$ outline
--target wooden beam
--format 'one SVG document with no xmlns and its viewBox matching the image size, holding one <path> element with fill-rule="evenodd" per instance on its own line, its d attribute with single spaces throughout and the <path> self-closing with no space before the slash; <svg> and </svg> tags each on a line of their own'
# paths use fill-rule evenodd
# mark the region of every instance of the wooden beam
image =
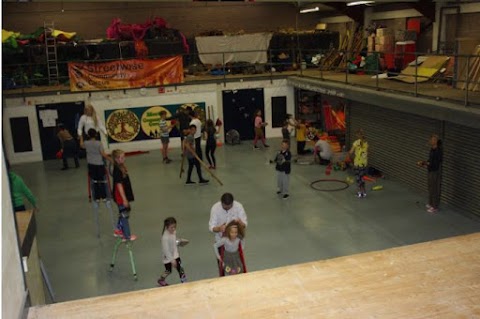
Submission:
<svg viewBox="0 0 480 319">
<path fill-rule="evenodd" d="M 425 17 L 429 19 L 430 21 L 435 22 L 435 3 L 431 0 L 418 0 L 420 1 L 416 2 L 409 3 L 410 5 Z"/>
<path fill-rule="evenodd" d="M 324 4 L 327 5 L 333 8 L 338 12 L 349 17 L 360 25 L 364 25 L 364 8 L 366 7 L 360 6 L 347 7 L 346 2 L 329 2 Z"/>
</svg>

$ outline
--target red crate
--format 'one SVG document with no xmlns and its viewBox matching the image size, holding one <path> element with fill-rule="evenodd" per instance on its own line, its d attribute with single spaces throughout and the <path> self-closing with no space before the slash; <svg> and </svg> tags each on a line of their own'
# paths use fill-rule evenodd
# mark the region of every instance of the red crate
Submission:
<svg viewBox="0 0 480 319">
<path fill-rule="evenodd" d="M 403 68 L 407 66 L 407 64 L 415 60 L 416 43 L 413 41 L 404 41 L 402 42 L 397 42 L 395 45 L 395 57 L 400 64 L 402 64 L 398 66 L 403 69 Z"/>
<path fill-rule="evenodd" d="M 407 30 L 414 30 L 418 34 L 420 33 L 420 29 L 421 25 L 420 19 L 416 18 L 411 18 L 407 20 Z"/>
<path fill-rule="evenodd" d="M 387 67 L 387 69 L 394 69 L 395 67 L 395 59 L 394 54 L 389 53 L 384 55 L 385 63 Z"/>
</svg>

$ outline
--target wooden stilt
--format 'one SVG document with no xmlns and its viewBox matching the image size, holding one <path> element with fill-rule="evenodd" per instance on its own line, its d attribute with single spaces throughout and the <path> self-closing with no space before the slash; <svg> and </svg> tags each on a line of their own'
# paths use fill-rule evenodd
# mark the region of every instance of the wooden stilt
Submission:
<svg viewBox="0 0 480 319">
<path fill-rule="evenodd" d="M 182 177 L 183 172 L 184 174 L 184 168 L 185 158 L 186 158 L 185 154 L 182 154 L 182 157 L 181 164 L 179 178 L 181 179 Z"/>
</svg>

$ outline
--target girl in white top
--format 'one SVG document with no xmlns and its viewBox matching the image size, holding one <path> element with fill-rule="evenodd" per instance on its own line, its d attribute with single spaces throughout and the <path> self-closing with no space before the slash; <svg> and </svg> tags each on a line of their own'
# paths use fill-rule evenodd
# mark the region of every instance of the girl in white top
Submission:
<svg viewBox="0 0 480 319">
<path fill-rule="evenodd" d="M 182 283 L 186 282 L 186 276 L 183 268 L 181 265 L 181 261 L 178 250 L 176 234 L 176 227 L 177 223 L 175 217 L 170 217 L 164 220 L 164 228 L 162 234 L 162 242 L 163 258 L 163 262 L 165 266 L 165 270 L 158 281 L 159 286 L 168 286 L 166 279 L 172 272 L 172 266 L 176 268 L 179 274 Z"/>
<path fill-rule="evenodd" d="M 247 272 L 243 255 L 244 241 L 244 227 L 241 227 L 239 223 L 234 220 L 227 225 L 225 233 L 226 235 L 214 244 L 214 251 L 221 267 L 223 271 L 223 275 L 225 276 L 238 274 Z"/>
<path fill-rule="evenodd" d="M 88 132 L 90 129 L 94 129 L 98 132 L 102 132 L 105 136 L 107 133 L 105 126 L 97 117 L 97 115 L 92 105 L 88 104 L 90 105 L 85 106 L 84 110 L 84 114 L 80 117 L 78 125 L 77 133 L 80 139 L 80 146 L 83 147 L 84 135 L 88 137 Z"/>
</svg>

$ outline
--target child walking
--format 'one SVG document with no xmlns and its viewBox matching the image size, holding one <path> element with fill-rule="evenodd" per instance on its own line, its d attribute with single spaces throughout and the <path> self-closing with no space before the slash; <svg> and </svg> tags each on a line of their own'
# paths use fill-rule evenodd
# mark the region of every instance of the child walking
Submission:
<svg viewBox="0 0 480 319">
<path fill-rule="evenodd" d="M 263 121 L 261 115 L 262 117 L 262 111 L 258 109 L 255 113 L 254 127 L 255 131 L 254 145 L 254 149 L 258 149 L 260 148 L 256 145 L 259 138 L 263 144 L 266 149 L 270 146 L 266 144 L 266 142 L 265 137 L 263 131 L 264 127 L 268 125 L 268 123 L 264 122 Z"/>
<path fill-rule="evenodd" d="M 168 157 L 169 134 L 171 127 L 173 126 L 169 126 L 166 120 L 166 115 L 168 114 L 164 111 L 161 111 L 160 114 L 161 119 L 159 124 L 160 126 L 162 149 L 163 163 L 169 164 L 171 161 Z"/>
<path fill-rule="evenodd" d="M 244 241 L 244 227 L 241 227 L 237 221 L 231 221 L 226 227 L 225 236 L 214 244 L 214 251 L 225 276 L 233 275 L 241 273 L 246 273 L 247 271 L 243 254 L 243 250 L 245 246 Z"/>
<path fill-rule="evenodd" d="M 368 142 L 366 141 L 364 133 L 362 129 L 359 129 L 356 134 L 357 138 L 354 142 L 349 152 L 350 156 L 354 155 L 353 164 L 354 162 L 354 170 L 358 187 L 357 198 L 366 198 L 365 182 L 363 178 L 366 174 L 367 167 L 368 163 Z"/>
<path fill-rule="evenodd" d="M 114 232 L 114 236 L 121 237 L 126 241 L 133 241 L 138 237 L 130 233 L 129 218 L 131 207 L 130 202 L 134 201 L 134 196 L 127 168 L 125 165 L 125 153 L 121 150 L 117 149 L 112 152 L 112 157 L 114 162 L 113 177 L 113 190 L 114 198 L 119 210 L 117 228 Z"/>
<path fill-rule="evenodd" d="M 277 175 L 277 185 L 278 187 L 277 194 L 282 196 L 283 199 L 289 199 L 289 177 L 291 170 L 291 153 L 289 149 L 289 140 L 283 140 L 281 143 L 281 150 L 277 154 L 275 159 Z"/>
<path fill-rule="evenodd" d="M 181 282 L 185 283 L 187 279 L 183 268 L 181 264 L 181 260 L 179 255 L 176 234 L 176 229 L 177 223 L 175 217 L 169 217 L 164 220 L 164 227 L 162 233 L 162 242 L 163 258 L 163 262 L 165 266 L 165 270 L 157 282 L 159 286 L 168 286 L 166 279 L 172 272 L 172 266 L 176 268 L 179 274 Z"/>
<path fill-rule="evenodd" d="M 218 133 L 216 128 L 214 125 L 213 120 L 209 119 L 206 122 L 205 132 L 206 136 L 206 146 L 205 151 L 208 162 L 210 166 L 208 167 L 211 169 L 215 169 L 216 167 L 216 160 L 214 155 L 216 148 L 216 134 Z"/>
<path fill-rule="evenodd" d="M 191 180 L 192 171 L 194 166 L 195 166 L 199 180 L 199 184 L 206 184 L 210 181 L 203 178 L 199 161 L 195 156 L 196 149 L 194 147 L 195 140 L 194 136 L 196 131 L 196 126 L 192 124 L 190 127 L 189 134 L 185 138 L 183 147 L 185 156 L 187 157 L 189 166 L 188 167 L 187 178 L 186 185 L 195 185 L 196 183 Z"/>
</svg>

